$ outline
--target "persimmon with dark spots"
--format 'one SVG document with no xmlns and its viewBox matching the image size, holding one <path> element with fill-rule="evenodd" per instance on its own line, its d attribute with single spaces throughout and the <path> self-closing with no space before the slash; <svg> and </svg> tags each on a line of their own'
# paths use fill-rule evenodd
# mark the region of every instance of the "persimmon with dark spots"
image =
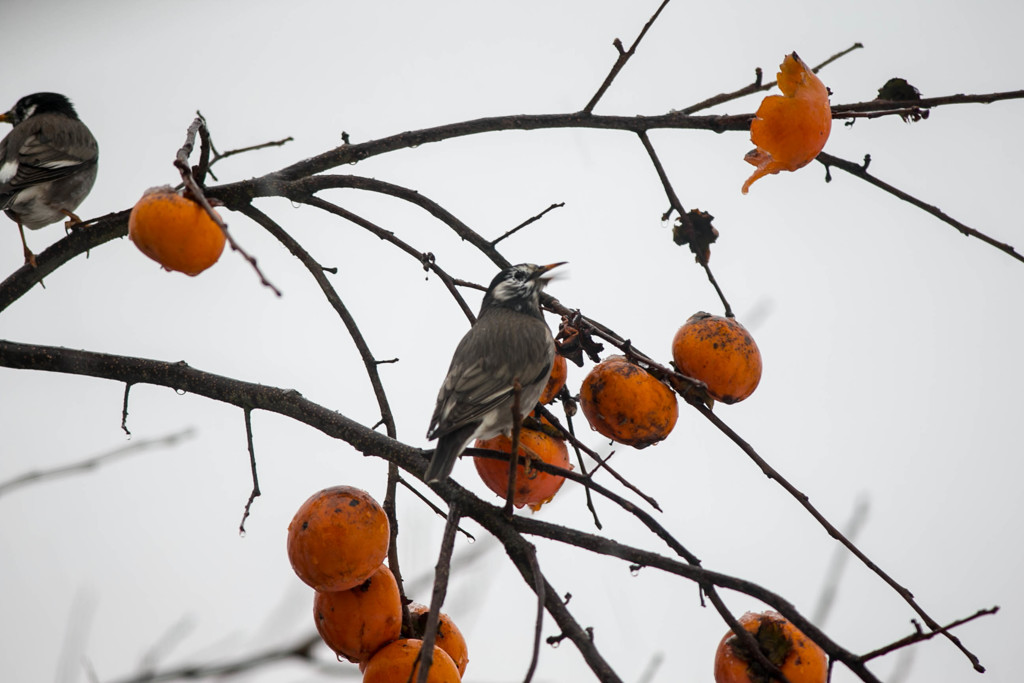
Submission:
<svg viewBox="0 0 1024 683">
<path fill-rule="evenodd" d="M 407 683 L 417 680 L 419 669 L 418 657 L 423 643 L 418 639 L 405 638 L 394 641 L 381 649 L 370 659 L 363 670 L 363 683 Z M 456 665 L 444 650 L 435 645 L 431 665 L 427 677 L 427 683 L 459 683 L 461 679 Z"/>
<path fill-rule="evenodd" d="M 778 668 L 790 683 L 827 683 L 828 661 L 825 652 L 784 617 L 772 610 L 759 613 L 748 612 L 738 619 L 740 625 L 753 636 L 765 657 Z M 769 683 L 776 680 L 766 668 L 749 653 L 744 642 L 730 630 L 721 639 L 714 658 L 714 676 L 716 683 Z"/>
<path fill-rule="evenodd" d="M 705 382 L 710 397 L 727 404 L 736 403 L 749 397 L 758 386 L 762 373 L 762 358 L 758 347 L 752 336 L 735 318 L 718 316 L 701 311 L 691 316 L 675 335 L 672 344 L 672 355 L 676 366 L 683 375 Z"/>
<path fill-rule="evenodd" d="M 225 234 L 204 208 L 192 200 L 181 195 L 168 186 L 149 189 L 135 205 L 129 216 L 129 238 L 145 254 L 157 262 L 166 270 L 177 271 L 194 276 L 206 270 L 219 260 L 226 242 Z"/>
<path fill-rule="evenodd" d="M 580 400 L 583 413 L 592 427 L 601 434 L 617 442 L 639 448 L 643 448 L 664 440 L 671 432 L 678 418 L 678 404 L 675 393 L 671 389 L 640 366 L 618 355 L 609 357 L 594 367 L 583 381 L 580 392 Z"/>
<path fill-rule="evenodd" d="M 344 591 L 316 591 L 313 609 L 315 625 L 323 641 L 337 654 L 357 663 L 367 660 L 383 646 L 401 637 L 402 619 L 401 597 L 395 577 L 386 565 L 381 565 L 375 573 L 358 586 Z"/>
<path fill-rule="evenodd" d="M 795 52 L 786 56 L 777 75 L 777 82 L 782 95 L 769 95 L 763 99 L 751 124 L 751 140 L 757 147 L 745 155 L 745 160 L 757 168 L 742 186 L 742 193 L 746 194 L 753 182 L 766 175 L 786 171 L 794 171 L 808 164 L 821 152 L 829 137 L 832 119 L 828 89 Z"/>
<path fill-rule="evenodd" d="M 381 507 L 366 491 L 350 486 L 335 486 L 316 493 L 300 506 L 288 528 L 287 551 L 292 566 L 299 578 L 318 591 L 338 591 L 350 589 L 361 584 L 377 571 L 386 556 L 390 537 L 390 529 L 386 515 Z"/>
<path fill-rule="evenodd" d="M 469 659 L 467 645 L 464 637 L 454 622 L 447 614 L 440 612 L 435 639 L 435 644 L 447 653 L 456 665 L 460 676 L 464 676 Z M 411 637 L 422 639 L 429 612 L 429 606 L 414 602 L 409 605 L 411 621 Z"/>
<path fill-rule="evenodd" d="M 548 404 L 554 401 L 557 395 L 565 385 L 567 378 L 567 363 L 565 357 L 556 353 L 553 363 L 551 373 L 540 398 L 540 403 L 544 404 Z"/>
<path fill-rule="evenodd" d="M 513 504 L 518 508 L 528 505 L 534 512 L 553 498 L 565 481 L 563 476 L 543 472 L 535 468 L 526 469 L 523 464 L 517 465 Z M 541 431 L 523 428 L 519 435 L 519 455 L 530 458 L 536 458 L 547 464 L 572 470 L 565 442 Z M 474 461 L 478 474 L 489 489 L 502 498 L 507 496 L 510 466 L 508 462 L 491 458 L 475 456 Z M 511 453 L 511 439 L 503 435 L 476 441 L 475 447 Z"/>
</svg>

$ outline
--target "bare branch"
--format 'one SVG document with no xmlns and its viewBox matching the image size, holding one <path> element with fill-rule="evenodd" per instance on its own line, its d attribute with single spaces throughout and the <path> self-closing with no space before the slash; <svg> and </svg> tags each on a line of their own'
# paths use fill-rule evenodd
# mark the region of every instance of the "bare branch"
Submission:
<svg viewBox="0 0 1024 683">
<path fill-rule="evenodd" d="M 426 683 L 428 675 L 433 659 L 433 651 L 436 637 L 440 611 L 445 599 L 450 578 L 450 567 L 456 533 L 460 518 L 459 507 L 451 502 L 443 536 L 438 560 L 435 566 L 435 575 L 430 607 L 422 640 L 422 644 L 419 656 L 420 663 L 418 671 L 417 683 Z"/>
<path fill-rule="evenodd" d="M 835 167 L 845 171 L 883 190 L 888 193 L 921 209 L 955 228 L 966 236 L 974 237 L 1006 253 L 1018 261 L 1024 262 L 1024 255 L 1016 251 L 1014 247 L 1006 243 L 1000 242 L 989 236 L 974 229 L 947 215 L 937 207 L 927 203 L 887 183 L 868 173 L 866 169 L 866 162 L 863 166 L 822 152 L 815 158 L 827 168 Z"/>
<path fill-rule="evenodd" d="M 657 9 L 644 26 L 628 50 L 624 50 L 621 42 L 617 37 L 613 43 L 618 52 L 618 57 L 605 79 L 595 94 L 583 109 L 581 113 L 590 114 L 598 102 L 610 86 L 618 74 L 635 52 L 639 44 L 670 0 L 663 0 Z"/>
<path fill-rule="evenodd" d="M 239 528 L 239 534 L 245 536 L 245 522 L 250 513 L 251 506 L 257 496 L 261 495 L 258 479 L 251 422 L 251 409 L 243 409 L 246 434 L 246 438 L 250 462 L 251 474 L 253 485 L 251 492 L 245 506 Z"/>
</svg>

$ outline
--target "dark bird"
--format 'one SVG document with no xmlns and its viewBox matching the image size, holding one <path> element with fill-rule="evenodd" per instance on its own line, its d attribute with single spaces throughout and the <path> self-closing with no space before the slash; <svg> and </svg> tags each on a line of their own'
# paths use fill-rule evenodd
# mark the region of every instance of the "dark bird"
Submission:
<svg viewBox="0 0 1024 683">
<path fill-rule="evenodd" d="M 486 439 L 502 434 L 510 434 L 513 424 L 514 383 L 520 383 L 519 407 L 522 414 L 528 414 L 537 404 L 551 371 L 555 350 L 551 332 L 544 320 L 539 301 L 540 293 L 550 279 L 543 276 L 562 262 L 548 265 L 520 264 L 502 270 L 491 282 L 482 302 L 478 318 L 456 348 L 446 377 L 439 392 L 427 438 L 439 440 L 425 475 L 427 483 L 443 482 L 449 475 L 458 457 L 474 439 Z"/>
<path fill-rule="evenodd" d="M 79 119 L 71 103 L 65 96 L 54 93 L 37 93 L 21 98 L 10 111 L 0 115 L 0 120 L 13 124 L 13 129 L 0 142 L 0 208 L 19 226 L 26 262 L 35 265 L 35 256 L 28 247 L 23 228 L 36 229 L 66 219 L 68 228 L 81 221 L 73 212 L 90 192 L 97 175 L 98 145 L 90 130 Z"/>
</svg>

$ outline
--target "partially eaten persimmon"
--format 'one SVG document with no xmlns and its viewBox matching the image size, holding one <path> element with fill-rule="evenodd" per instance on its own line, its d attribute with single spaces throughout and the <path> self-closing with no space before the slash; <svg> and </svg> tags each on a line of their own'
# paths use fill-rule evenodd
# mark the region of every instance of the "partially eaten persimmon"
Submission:
<svg viewBox="0 0 1024 683">
<path fill-rule="evenodd" d="M 795 52 L 786 56 L 777 75 L 777 82 L 782 94 L 764 97 L 751 124 L 751 140 L 757 147 L 745 155 L 745 161 L 757 167 L 743 185 L 742 191 L 745 195 L 752 183 L 764 176 L 782 171 L 795 171 L 812 161 L 822 150 L 829 136 L 832 120 L 828 89 Z"/>
</svg>

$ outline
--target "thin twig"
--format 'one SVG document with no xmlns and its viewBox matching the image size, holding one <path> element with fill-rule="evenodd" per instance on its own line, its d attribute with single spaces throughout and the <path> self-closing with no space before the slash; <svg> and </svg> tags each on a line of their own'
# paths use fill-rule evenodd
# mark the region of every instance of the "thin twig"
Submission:
<svg viewBox="0 0 1024 683">
<path fill-rule="evenodd" d="M 827 168 L 835 167 L 845 171 L 883 190 L 888 193 L 921 209 L 955 228 L 964 235 L 974 237 L 1000 250 L 1019 261 L 1024 262 L 1024 256 L 1011 245 L 1001 242 L 962 223 L 946 214 L 937 207 L 921 200 L 887 183 L 868 173 L 865 166 L 822 152 L 817 156 L 817 160 Z"/>
<path fill-rule="evenodd" d="M 534 584 L 533 588 L 537 598 L 537 611 L 535 623 L 534 638 L 531 660 L 523 683 L 531 683 L 539 661 L 539 655 L 542 638 L 546 596 L 546 587 L 543 575 L 540 569 L 536 554 L 536 549 L 531 545 L 525 554 L 532 573 L 534 577 Z"/>
<path fill-rule="evenodd" d="M 674 189 L 660 160 L 646 132 L 640 132 L 638 135 L 654 166 L 671 205 L 678 215 L 678 220 L 685 225 L 689 224 L 692 220 L 691 216 L 687 213 Z M 723 305 L 726 317 L 733 317 L 733 313 L 729 303 L 712 273 L 706 258 L 697 253 L 696 260 L 703 268 L 709 281 L 715 290 Z"/>
<path fill-rule="evenodd" d="M 618 56 L 609 73 L 595 94 L 583 109 L 581 113 L 590 114 L 598 102 L 610 86 L 618 74 L 635 52 L 639 44 L 662 11 L 668 4 L 669 0 L 664 0 L 644 26 L 628 50 L 624 50 L 621 41 L 617 38 L 612 42 L 618 52 Z"/>
<path fill-rule="evenodd" d="M 399 476 L 398 482 L 418 498 L 438 516 L 447 521 L 449 515 L 446 513 L 403 477 Z M 470 533 L 461 527 L 457 530 L 464 535 L 470 542 L 475 542 L 476 538 Z"/>
<path fill-rule="evenodd" d="M 245 505 L 239 528 L 239 534 L 245 536 L 245 522 L 250 513 L 251 506 L 256 497 L 261 495 L 258 479 L 251 422 L 251 409 L 245 408 L 243 411 L 248 451 L 249 455 L 253 487 L 249 497 Z"/>
<path fill-rule="evenodd" d="M 441 607 L 444 603 L 450 578 L 450 566 L 456 532 L 460 518 L 459 509 L 457 503 L 450 503 L 448 517 L 444 531 L 438 560 L 435 566 L 435 575 L 430 607 L 422 640 L 422 644 L 419 656 L 420 663 L 418 671 L 417 683 L 426 683 L 428 674 L 433 660 L 433 653 Z"/>
<path fill-rule="evenodd" d="M 566 203 L 563 202 L 559 203 L 554 203 L 538 214 L 526 220 L 509 230 L 499 237 L 491 241 L 491 245 L 495 246 L 502 241 L 519 231 L 542 218 L 548 213 L 554 209 L 564 207 Z"/>
<path fill-rule="evenodd" d="M 126 382 L 123 397 L 122 412 L 121 427 L 127 437 L 131 437 L 131 433 L 127 426 L 129 395 L 131 384 Z"/>
<path fill-rule="evenodd" d="M 763 70 L 758 66 L 755 70 L 755 78 L 754 82 L 735 91 L 714 96 L 678 111 L 682 114 L 689 115 L 716 105 L 735 100 L 750 94 L 766 91 L 777 85 L 777 81 L 763 83 Z M 835 54 L 811 69 L 816 74 L 826 66 L 857 49 L 863 48 L 863 44 L 859 42 Z"/>
<path fill-rule="evenodd" d="M 114 460 L 155 448 L 172 447 L 196 435 L 193 427 L 158 438 L 137 440 L 123 446 L 78 462 L 43 470 L 34 470 L 17 476 L 4 482 L 0 482 L 0 496 L 7 494 L 21 487 L 91 470 Z"/>
<path fill-rule="evenodd" d="M 280 297 L 283 293 L 268 280 L 258 265 L 256 258 L 252 256 L 240 246 L 231 234 L 226 224 L 209 202 L 202 187 L 193 176 L 192 168 L 188 165 L 188 159 L 193 149 L 195 136 L 198 131 L 206 131 L 205 121 L 199 115 L 188 129 L 185 144 L 179 149 L 174 162 L 175 167 L 179 170 L 185 189 L 186 196 L 198 203 L 223 232 L 232 249 L 240 253 L 250 264 L 260 279 L 261 283 Z"/>
<path fill-rule="evenodd" d="M 943 627 L 927 632 L 922 631 L 919 626 L 915 633 L 863 655 L 861 659 L 865 662 L 882 656 L 909 645 L 928 640 L 941 633 L 945 634 L 952 629 L 984 616 L 994 615 L 999 611 L 1000 607 L 996 606 L 991 608 L 983 609 L 970 616 L 956 620 Z"/>
</svg>

